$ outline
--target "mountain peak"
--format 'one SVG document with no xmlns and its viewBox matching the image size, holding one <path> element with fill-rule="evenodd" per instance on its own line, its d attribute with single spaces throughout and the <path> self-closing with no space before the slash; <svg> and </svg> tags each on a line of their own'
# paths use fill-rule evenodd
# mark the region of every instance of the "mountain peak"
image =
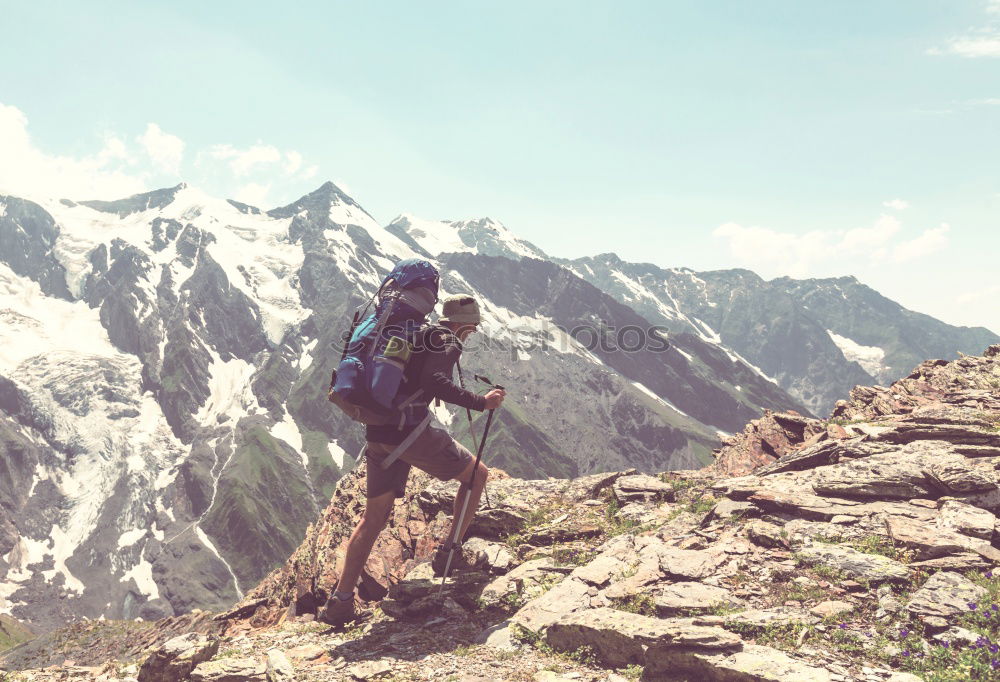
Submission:
<svg viewBox="0 0 1000 682">
<path fill-rule="evenodd" d="M 280 218 L 290 217 L 303 211 L 329 213 L 332 208 L 338 206 L 346 206 L 356 208 L 371 217 L 352 197 L 331 181 L 326 181 L 321 186 L 286 206 L 275 208 L 267 212 L 268 216 Z"/>
<path fill-rule="evenodd" d="M 494 256 L 501 256 L 517 260 L 525 257 L 546 259 L 545 253 L 531 243 L 519 238 L 499 221 L 489 217 L 482 217 L 462 220 L 442 221 L 426 220 L 408 213 L 402 213 L 385 228 L 419 252 L 429 257 L 435 257 L 445 253 L 468 252 Z"/>
<path fill-rule="evenodd" d="M 123 218 L 131 214 L 155 208 L 162 208 L 173 202 L 177 194 L 183 190 L 188 189 L 188 185 L 182 182 L 175 186 L 167 188 L 163 188 L 133 195 L 125 198 L 111 201 L 95 200 L 85 200 L 77 203 L 102 212 L 113 213 Z"/>
</svg>

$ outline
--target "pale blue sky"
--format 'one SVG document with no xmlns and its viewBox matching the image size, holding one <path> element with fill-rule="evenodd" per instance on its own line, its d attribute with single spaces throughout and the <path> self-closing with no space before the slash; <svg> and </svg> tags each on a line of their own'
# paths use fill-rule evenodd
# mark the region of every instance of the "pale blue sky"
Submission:
<svg viewBox="0 0 1000 682">
<path fill-rule="evenodd" d="M 767 277 L 853 274 L 904 305 L 958 324 L 984 324 L 1000 332 L 1000 281 L 996 277 L 1000 236 L 1000 3 L 983 0 L 660 2 L 348 2 L 251 3 L 222 2 L 3 2 L 4 38 L 0 46 L 0 142 L 18 153 L 0 152 L 0 189 L 29 182 L 12 167 L 35 167 L 35 182 L 60 183 L 65 193 L 103 195 L 188 181 L 213 193 L 279 206 L 333 178 L 384 224 L 403 211 L 431 219 L 490 215 L 554 255 L 575 257 L 616 250 L 623 258 L 701 269 L 747 266 Z M 907 208 L 883 206 L 896 198 Z M 67 178 L 56 182 L 52 164 Z"/>
</svg>

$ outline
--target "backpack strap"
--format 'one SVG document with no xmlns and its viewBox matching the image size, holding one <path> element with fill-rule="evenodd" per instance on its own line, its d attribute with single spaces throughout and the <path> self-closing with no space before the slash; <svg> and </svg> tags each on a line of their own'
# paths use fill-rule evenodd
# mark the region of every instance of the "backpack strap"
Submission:
<svg viewBox="0 0 1000 682">
<path fill-rule="evenodd" d="M 431 415 L 429 412 L 414 429 L 400 444 L 396 446 L 388 456 L 382 461 L 380 466 L 384 470 L 389 468 L 415 441 L 427 428 L 431 420 Z"/>
</svg>

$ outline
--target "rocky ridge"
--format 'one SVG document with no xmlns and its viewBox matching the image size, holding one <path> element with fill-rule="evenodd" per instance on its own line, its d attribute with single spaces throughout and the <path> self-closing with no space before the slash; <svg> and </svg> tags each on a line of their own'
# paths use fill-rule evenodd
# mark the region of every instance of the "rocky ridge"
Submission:
<svg viewBox="0 0 1000 682">
<path fill-rule="evenodd" d="M 437 535 L 446 527 L 454 486 L 416 476 L 366 566 L 359 590 L 360 620 L 339 633 L 314 622 L 314 611 L 332 588 L 348 533 L 361 510 L 362 470 L 343 478 L 331 503 L 292 556 L 232 610 L 184 623 L 126 624 L 112 637 L 109 624 L 97 624 L 22 645 L 7 655 L 3 664 L 27 679 L 156 679 L 156 666 L 196 645 L 211 653 L 177 680 L 278 679 L 285 673 L 303 680 L 570 680 L 883 681 L 1000 679 L 1000 576 L 992 573 L 1000 562 L 1000 346 L 991 346 L 983 356 L 922 363 L 906 378 L 888 387 L 858 388 L 824 421 L 770 413 L 718 451 L 715 466 L 654 476 L 630 471 L 527 482 L 495 472 L 469 541 L 487 552 L 484 570 L 454 577 L 441 592 L 426 563 Z"/>
</svg>

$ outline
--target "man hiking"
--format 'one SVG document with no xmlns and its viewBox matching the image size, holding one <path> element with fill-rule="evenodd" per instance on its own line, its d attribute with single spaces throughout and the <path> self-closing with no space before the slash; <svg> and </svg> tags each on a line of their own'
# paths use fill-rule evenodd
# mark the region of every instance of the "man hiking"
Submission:
<svg viewBox="0 0 1000 682">
<path fill-rule="evenodd" d="M 384 469 L 381 464 L 413 430 L 415 425 L 402 428 L 392 424 L 384 426 L 367 425 L 365 454 L 367 460 L 366 503 L 362 518 L 350 538 L 337 586 L 320 615 L 320 620 L 333 625 L 342 625 L 354 619 L 354 590 L 376 539 L 387 523 L 396 498 L 403 496 L 411 465 L 415 466 L 440 480 L 459 480 L 460 487 L 455 500 L 452 526 L 445 542 L 438 546 L 432 562 L 436 574 L 442 575 L 453 538 L 457 538 L 451 569 L 469 570 L 477 561 L 461 552 L 461 543 L 474 515 L 466 514 L 461 528 L 456 528 L 465 496 L 469 494 L 469 509 L 476 510 L 488 476 L 486 465 L 479 463 L 473 480 L 474 456 L 443 429 L 428 425 L 389 467 Z M 480 322 L 479 306 L 472 296 L 458 295 L 445 298 L 439 323 L 423 330 L 421 342 L 405 367 L 401 392 L 407 394 L 423 389 L 422 397 L 428 402 L 418 405 L 407 421 L 408 425 L 427 417 L 430 399 L 438 399 L 465 408 L 481 411 L 500 407 L 506 394 L 502 389 L 494 389 L 482 396 L 456 385 L 452 377 L 466 338 L 476 330 Z"/>
</svg>

